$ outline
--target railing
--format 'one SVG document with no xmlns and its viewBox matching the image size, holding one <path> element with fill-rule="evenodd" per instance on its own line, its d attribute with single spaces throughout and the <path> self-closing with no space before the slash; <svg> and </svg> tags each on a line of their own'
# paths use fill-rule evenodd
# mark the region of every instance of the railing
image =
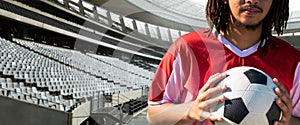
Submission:
<svg viewBox="0 0 300 125">
<path fill-rule="evenodd" d="M 103 23 L 109 26 L 113 26 L 120 31 L 125 32 L 132 31 L 136 31 L 141 34 L 145 35 L 151 38 L 157 39 L 168 42 L 172 42 L 180 36 L 185 34 L 189 32 L 165 27 L 155 25 L 141 21 L 133 19 L 120 15 L 116 14 L 105 9 L 82 0 L 56 0 L 56 1 L 69 9 L 85 16 L 99 22 L 103 24 Z"/>
<path fill-rule="evenodd" d="M 123 103 L 137 98 L 131 98 L 123 94 L 117 93 L 113 95 L 111 94 L 106 94 L 103 92 L 99 91 L 96 97 L 95 95 L 91 100 L 91 112 L 94 112 L 100 109 L 111 107 L 119 105 L 119 106 L 123 104 Z M 136 95 L 137 97 L 138 98 L 143 97 L 147 97 L 149 89 L 149 87 L 145 85 L 146 86 L 142 86 L 141 90 L 136 92 L 136 94 L 140 93 L 140 95 Z M 114 97 L 117 97 L 117 99 L 112 98 Z"/>
<path fill-rule="evenodd" d="M 93 97 L 91 100 L 91 107 L 90 109 L 91 115 L 98 123 L 107 124 L 114 124 L 119 123 L 117 124 L 122 124 L 128 122 L 125 120 L 136 112 L 147 106 L 147 96 L 149 88 L 148 86 L 143 86 L 140 92 L 140 94 L 139 98 L 135 99 L 130 99 L 130 97 L 122 95 L 123 96 L 118 96 L 120 95 L 119 93 L 115 94 L 118 98 L 113 100 L 112 96 L 114 95 L 105 95 L 104 92 L 100 93 L 99 91 L 98 96 Z M 119 101 L 123 98 L 125 98 L 129 101 L 123 102 Z M 118 103 L 115 105 L 113 105 L 113 101 L 115 101 Z"/>
</svg>

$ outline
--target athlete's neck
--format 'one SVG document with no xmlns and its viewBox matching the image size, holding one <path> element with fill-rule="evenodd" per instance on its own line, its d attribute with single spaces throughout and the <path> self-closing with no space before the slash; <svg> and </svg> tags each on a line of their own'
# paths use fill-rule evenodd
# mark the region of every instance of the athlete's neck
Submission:
<svg viewBox="0 0 300 125">
<path fill-rule="evenodd" d="M 253 29 L 246 28 L 245 26 L 238 26 L 230 24 L 226 32 L 221 31 L 221 35 L 222 35 L 230 42 L 234 45 L 241 50 L 244 50 L 252 46 L 258 42 L 260 41 L 261 37 L 262 29 L 262 25 L 259 25 L 257 28 Z"/>
</svg>

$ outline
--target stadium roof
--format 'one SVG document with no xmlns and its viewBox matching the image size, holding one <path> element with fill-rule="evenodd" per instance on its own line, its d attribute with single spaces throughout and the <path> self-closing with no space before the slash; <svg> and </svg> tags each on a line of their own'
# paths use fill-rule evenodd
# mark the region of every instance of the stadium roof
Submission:
<svg viewBox="0 0 300 125">
<path fill-rule="evenodd" d="M 179 14 L 184 16 L 188 16 L 192 18 L 198 19 L 205 20 L 205 6 L 206 2 L 204 2 L 205 0 L 169 0 L 146 0 L 153 4 L 160 7 L 165 9 Z"/>
<path fill-rule="evenodd" d="M 207 1 L 208 0 L 154 0 L 143 0 L 146 2 L 142 2 L 137 0 L 127 0 L 132 3 L 161 17 L 171 19 L 169 20 L 181 21 L 179 22 L 184 23 L 197 27 L 207 27 L 207 25 L 205 17 L 205 8 Z M 287 28 L 287 32 L 298 32 L 300 31 L 299 26 L 300 28 L 300 8 L 296 5 L 300 5 L 300 1 L 298 0 L 290 0 L 289 3 L 290 13 L 290 17 Z M 152 6 L 155 6 L 161 8 L 159 11 L 153 11 L 154 7 Z M 167 12 L 160 12 L 164 10 Z M 176 14 L 170 14 L 168 13 L 171 13 L 171 12 Z M 180 17 L 179 17 L 173 15 L 179 15 Z M 182 17 L 186 17 L 186 19 L 182 18 L 180 18 Z M 148 4 L 153 4 L 151 5 Z"/>
<path fill-rule="evenodd" d="M 125 17 L 129 17 L 130 18 L 159 26 L 164 27 L 175 29 L 182 31 L 191 31 L 199 29 L 208 27 L 205 17 L 205 7 L 208 0 L 126 0 L 122 1 L 116 0 L 105 0 L 101 1 L 97 0 L 85 0 L 95 4 L 104 8 L 112 12 L 114 12 Z M 289 36 L 295 36 L 300 37 L 300 8 L 296 5 L 300 4 L 300 0 L 290 0 L 289 3 L 290 12 L 290 16 L 287 27 L 286 31 L 283 35 L 284 37 Z M 299 49 L 300 45 L 297 45 Z"/>
<path fill-rule="evenodd" d="M 146 0 L 155 5 L 163 8 L 170 11 L 183 15 L 188 16 L 192 18 L 205 20 L 205 8 L 207 1 L 208 0 L 162 0 Z M 290 12 L 292 12 L 300 9 L 297 5 L 299 5 L 300 3 L 300 1 L 298 0 L 290 0 L 289 4 L 290 10 Z"/>
</svg>

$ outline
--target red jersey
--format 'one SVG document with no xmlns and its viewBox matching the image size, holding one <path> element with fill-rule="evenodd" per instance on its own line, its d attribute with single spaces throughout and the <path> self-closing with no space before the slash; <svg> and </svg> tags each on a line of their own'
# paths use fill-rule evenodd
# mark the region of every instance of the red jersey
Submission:
<svg viewBox="0 0 300 125">
<path fill-rule="evenodd" d="M 218 72 L 223 72 L 234 67 L 243 66 L 249 66 L 257 68 L 265 72 L 272 78 L 277 78 L 287 89 L 290 93 L 293 103 L 293 115 L 299 117 L 300 117 L 300 52 L 296 49 L 286 42 L 278 38 L 272 37 L 266 40 L 261 41 L 249 48 L 241 51 L 219 34 L 214 34 L 214 32 L 209 32 L 207 29 L 189 33 L 176 40 L 171 46 L 159 65 L 151 85 L 148 98 L 149 99 L 148 104 L 159 104 L 168 102 L 175 103 L 181 103 L 193 101 L 197 97 L 198 92 L 208 79 L 212 75 Z"/>
</svg>

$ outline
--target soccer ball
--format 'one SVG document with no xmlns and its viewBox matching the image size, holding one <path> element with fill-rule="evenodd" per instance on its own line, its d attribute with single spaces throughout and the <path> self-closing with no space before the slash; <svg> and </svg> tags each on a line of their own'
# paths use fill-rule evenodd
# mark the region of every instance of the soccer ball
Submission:
<svg viewBox="0 0 300 125">
<path fill-rule="evenodd" d="M 237 67 L 226 71 L 228 76 L 226 78 L 219 82 L 217 86 L 222 86 L 226 85 L 228 87 L 227 91 L 223 93 L 226 98 L 225 102 L 220 103 L 215 106 L 210 111 L 223 118 L 223 122 L 215 122 L 214 125 L 271 125 L 275 121 L 281 119 L 282 114 L 281 110 L 277 105 L 275 101 L 277 97 L 274 91 L 276 87 L 271 78 L 267 74 L 260 70 L 252 67 L 243 66 L 241 67 Z"/>
</svg>

